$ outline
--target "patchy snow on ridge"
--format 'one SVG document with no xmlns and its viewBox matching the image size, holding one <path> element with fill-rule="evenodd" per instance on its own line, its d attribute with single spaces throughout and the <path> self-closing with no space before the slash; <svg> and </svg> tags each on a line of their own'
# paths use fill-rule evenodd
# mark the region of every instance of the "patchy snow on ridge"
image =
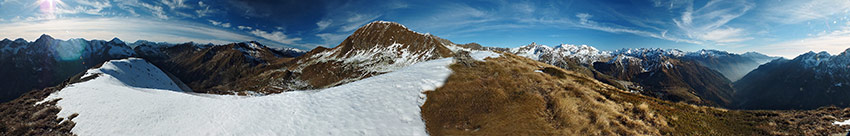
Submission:
<svg viewBox="0 0 850 136">
<path fill-rule="evenodd" d="M 407 48 L 401 48 L 405 45 L 398 43 L 394 43 L 387 47 L 381 47 L 381 45 L 374 45 L 379 48 L 371 48 L 367 50 L 360 50 L 345 52 L 344 56 L 348 56 L 349 57 L 339 58 L 334 55 L 341 53 L 339 48 L 336 48 L 331 51 L 320 53 L 312 57 L 316 59 L 314 63 L 318 63 L 332 61 L 339 61 L 346 65 L 355 65 L 360 68 L 362 68 L 366 71 L 378 73 L 390 72 L 407 66 L 421 62 L 433 57 L 431 53 L 435 50 L 434 48 L 421 52 L 416 52 Z M 296 71 L 299 71 L 304 68 L 297 68 Z M 393 62 L 390 64 L 385 64 L 388 62 Z"/>
<path fill-rule="evenodd" d="M 490 51 L 483 51 L 474 50 L 470 51 L 470 56 L 474 59 L 478 60 L 479 61 L 484 61 L 484 59 L 489 58 L 496 58 L 501 56 L 501 54 Z"/>
<path fill-rule="evenodd" d="M 850 125 L 850 120 L 846 120 L 844 121 L 837 121 L 833 122 L 833 125 L 837 125 L 841 126 L 846 125 Z"/>
<path fill-rule="evenodd" d="M 175 91 L 180 89 L 168 80 L 167 76 L 153 65 L 141 59 L 129 59 L 108 61 L 101 68 L 88 70 L 86 77 L 98 74 L 97 78 L 84 82 L 73 84 L 47 97 L 43 101 L 61 98 L 56 104 L 63 109 L 58 113 L 58 117 L 67 117 L 74 113 L 80 113 L 73 121 L 77 123 L 72 132 L 79 135 L 427 135 L 420 113 L 420 107 L 425 101 L 424 91 L 433 90 L 443 85 L 452 71 L 447 67 L 452 63 L 453 58 L 445 58 L 417 63 L 389 73 L 379 75 L 328 89 L 305 91 L 294 91 L 271 95 L 251 97 L 224 95 L 194 94 Z M 475 59 L 480 60 L 489 57 L 498 57 L 499 54 L 487 51 L 470 53 Z"/>
</svg>

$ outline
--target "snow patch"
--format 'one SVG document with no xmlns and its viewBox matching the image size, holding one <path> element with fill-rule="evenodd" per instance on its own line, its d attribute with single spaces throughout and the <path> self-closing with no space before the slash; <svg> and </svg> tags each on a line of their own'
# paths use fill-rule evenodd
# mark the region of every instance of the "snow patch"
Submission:
<svg viewBox="0 0 850 136">
<path fill-rule="evenodd" d="M 60 98 L 57 104 L 62 109 L 57 116 L 66 117 L 74 113 L 80 113 L 73 121 L 77 123 L 72 132 L 79 135 L 350 135 L 354 134 L 367 135 L 427 135 L 420 113 L 420 107 L 425 101 L 424 91 L 433 90 L 444 84 L 451 71 L 447 66 L 452 63 L 452 57 L 418 63 L 392 72 L 331 88 L 311 91 L 295 91 L 256 97 L 221 95 L 200 95 L 173 91 L 180 89 L 175 85 L 166 83 L 167 76 L 144 60 L 135 58 L 108 62 L 101 68 L 90 70 L 86 73 L 104 73 L 92 80 L 71 85 L 49 96 L 45 101 Z M 479 57 L 493 57 L 493 54 L 480 53 Z"/>
<path fill-rule="evenodd" d="M 406 45 L 399 43 L 394 43 L 387 47 L 382 47 L 379 44 L 374 46 L 382 48 L 371 48 L 367 50 L 358 50 L 346 52 L 341 56 L 347 56 L 349 57 L 337 58 L 336 55 L 343 52 L 339 52 L 339 48 L 335 48 L 334 50 L 317 54 L 312 58 L 316 58 L 315 63 L 333 61 L 338 61 L 343 63 L 346 65 L 352 65 L 361 68 L 367 72 L 382 73 L 394 71 L 401 68 L 427 60 L 428 58 L 432 58 L 432 53 L 434 49 L 426 50 L 428 51 L 418 52 L 405 48 L 401 48 Z M 385 64 L 388 62 L 392 62 L 392 64 Z M 304 68 L 298 68 L 297 71 Z"/>
<path fill-rule="evenodd" d="M 836 121 L 832 124 L 834 125 L 838 125 L 841 126 L 846 125 L 850 125 L 850 119 L 843 121 Z"/>
<path fill-rule="evenodd" d="M 470 54 L 471 57 L 479 61 L 484 61 L 484 59 L 489 58 L 496 58 L 501 56 L 501 54 L 490 51 L 471 51 Z"/>
</svg>

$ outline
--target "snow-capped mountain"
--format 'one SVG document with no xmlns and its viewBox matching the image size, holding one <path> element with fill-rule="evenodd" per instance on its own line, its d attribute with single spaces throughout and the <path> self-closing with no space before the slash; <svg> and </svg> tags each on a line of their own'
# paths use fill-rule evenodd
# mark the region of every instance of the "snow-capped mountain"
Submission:
<svg viewBox="0 0 850 136">
<path fill-rule="evenodd" d="M 736 94 L 740 102 L 738 104 L 740 108 L 749 109 L 813 109 L 818 107 L 832 105 L 843 106 L 850 106 L 850 86 L 850 48 L 837 55 L 831 55 L 825 52 L 816 53 L 811 51 L 796 57 L 790 60 L 784 59 L 778 59 L 770 62 L 757 68 L 735 83 L 735 87 L 738 91 Z"/>
<path fill-rule="evenodd" d="M 293 64 L 288 69 L 275 71 L 263 75 L 279 75 L 283 73 L 297 76 L 297 78 L 276 81 L 276 88 L 289 89 L 325 88 L 339 85 L 372 76 L 393 71 L 414 64 L 425 61 L 453 56 L 453 50 L 467 49 L 456 45 L 447 40 L 432 35 L 415 32 L 398 23 L 382 21 L 376 21 L 359 28 L 335 48 L 327 48 L 319 47 L 294 60 Z"/>
<path fill-rule="evenodd" d="M 610 52 L 600 51 L 593 47 L 585 45 L 576 45 L 562 44 L 554 47 L 550 47 L 545 45 L 539 45 L 535 43 L 531 43 L 531 44 L 515 48 L 512 48 L 508 51 L 520 56 L 527 57 L 536 60 L 551 64 L 562 63 L 571 59 L 575 59 L 577 61 L 582 64 L 588 65 L 592 65 L 593 62 L 601 61 L 612 56 Z"/>
<path fill-rule="evenodd" d="M 688 59 L 683 58 L 688 53 L 674 49 L 652 49 L 641 48 L 637 49 L 624 49 L 613 51 L 614 58 L 606 62 L 597 62 L 593 67 L 600 72 L 622 80 L 633 82 L 644 89 L 641 93 L 650 96 L 673 101 L 682 101 L 690 103 L 699 104 L 721 106 L 726 106 L 731 103 L 732 95 L 734 91 L 729 80 L 725 78 L 722 74 Z"/>
<path fill-rule="evenodd" d="M 569 45 L 563 45 L 552 48 L 544 45 L 533 44 L 511 49 L 509 52 L 563 68 L 575 71 L 585 71 L 581 73 L 595 77 L 599 80 L 614 86 L 620 86 L 646 95 L 674 101 L 684 101 L 692 103 L 723 106 L 730 104 L 733 91 L 730 81 L 721 74 L 710 68 L 702 65 L 697 60 L 691 59 L 696 57 L 705 58 L 715 58 L 730 53 L 716 52 L 704 50 L 697 52 L 686 52 L 675 49 L 641 48 L 631 49 L 623 49 L 611 51 L 602 51 L 586 45 L 579 46 Z"/>
<path fill-rule="evenodd" d="M 591 46 L 583 45 L 578 46 L 565 44 L 554 47 L 532 43 L 532 44 L 510 49 L 509 52 L 543 62 L 559 66 L 563 66 L 571 62 L 577 62 L 583 65 L 592 65 L 596 62 L 619 63 L 630 63 L 641 64 L 640 69 L 647 71 L 662 67 L 671 67 L 670 62 L 662 61 L 666 58 L 672 58 L 696 61 L 700 64 L 714 70 L 721 72 L 724 76 L 733 81 L 741 78 L 747 73 L 760 65 L 777 58 L 754 52 L 749 52 L 742 54 L 736 54 L 723 51 L 713 50 L 701 50 L 693 52 L 687 52 L 675 49 L 643 48 L 632 48 L 609 51 L 605 51 L 599 50 Z"/>
<path fill-rule="evenodd" d="M 58 84 L 62 81 L 84 70 L 99 64 L 107 60 L 113 59 L 124 58 L 135 55 L 135 52 L 122 41 L 116 38 L 109 41 L 97 40 L 74 39 L 64 40 L 57 40 L 47 35 L 43 35 L 31 43 L 23 39 L 10 40 L 6 39 L 0 41 L 0 71 L 0 77 L 4 77 L 0 83 L 0 101 L 4 102 L 16 98 L 22 94 L 33 89 L 39 89 Z"/>
</svg>

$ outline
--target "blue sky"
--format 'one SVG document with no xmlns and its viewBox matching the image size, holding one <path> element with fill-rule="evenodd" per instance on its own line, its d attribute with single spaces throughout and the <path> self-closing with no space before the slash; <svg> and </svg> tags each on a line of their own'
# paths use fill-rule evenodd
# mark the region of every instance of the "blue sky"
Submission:
<svg viewBox="0 0 850 136">
<path fill-rule="evenodd" d="M 0 37 L 32 40 L 45 33 L 60 39 L 76 38 L 97 39 L 109 39 L 117 37 L 129 42 L 141 39 L 154 41 L 179 42 L 223 43 L 254 40 L 272 46 L 282 46 L 309 49 L 319 46 L 334 47 L 359 27 L 372 21 L 381 20 L 398 22 L 415 31 L 428 33 L 460 43 L 476 42 L 486 46 L 515 47 L 535 42 L 548 45 L 569 44 L 584 44 L 607 50 L 626 48 L 675 48 L 687 51 L 702 49 L 716 49 L 739 53 L 755 51 L 771 55 L 790 57 L 809 51 L 826 51 L 835 54 L 850 47 L 850 0 L 768 0 L 752 1 L 740 0 L 706 1 L 656 0 L 619 0 L 611 1 L 589 0 L 570 1 L 564 0 L 505 1 L 495 0 L 473 1 L 437 0 L 391 0 L 369 1 L 305 0 L 219 0 L 213 1 L 197 0 L 0 0 Z"/>
</svg>

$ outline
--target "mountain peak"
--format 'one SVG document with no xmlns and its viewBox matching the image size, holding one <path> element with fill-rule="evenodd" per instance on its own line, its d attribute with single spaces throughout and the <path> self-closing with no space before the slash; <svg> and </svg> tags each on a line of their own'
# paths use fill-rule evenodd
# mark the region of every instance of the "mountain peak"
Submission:
<svg viewBox="0 0 850 136">
<path fill-rule="evenodd" d="M 401 24 L 395 22 L 385 21 L 375 21 L 365 25 L 362 27 L 357 29 L 352 36 L 357 34 L 360 33 L 370 33 L 377 32 L 381 33 L 389 31 L 399 31 L 394 33 L 397 33 L 403 31 L 407 31 L 412 32 L 416 34 L 423 35 L 423 36 L 436 37 L 431 35 L 427 33 L 421 33 L 411 30 L 405 26 Z"/>
<path fill-rule="evenodd" d="M 109 42 L 117 44 L 125 44 L 123 41 L 116 37 L 114 37 L 114 38 L 109 41 Z"/>
<path fill-rule="evenodd" d="M 243 42 L 241 43 L 247 45 L 245 46 L 253 50 L 259 50 L 266 47 L 267 46 L 263 45 L 256 41 L 246 41 L 248 42 Z"/>
<path fill-rule="evenodd" d="M 22 43 L 29 42 L 22 38 L 18 38 L 14 40 L 14 42 L 18 43 Z"/>
<path fill-rule="evenodd" d="M 438 56 L 448 56 L 452 52 L 442 45 L 450 43 L 443 42 L 438 37 L 413 31 L 398 23 L 385 21 L 376 21 L 365 25 L 358 29 L 335 48 L 341 54 L 346 54 L 351 51 L 358 50 L 368 50 L 376 48 L 398 48 L 396 50 L 403 48 L 418 52 L 428 52 L 428 51 L 436 48 L 439 53 L 431 54 Z M 404 45 L 402 46 L 393 46 L 395 45 Z"/>
<path fill-rule="evenodd" d="M 768 56 L 764 54 L 758 52 L 750 51 L 751 52 L 746 52 L 740 55 L 744 55 L 759 56 Z"/>
<path fill-rule="evenodd" d="M 366 25 L 366 26 L 375 25 L 385 25 L 398 26 L 406 28 L 405 26 L 399 23 L 395 22 L 388 21 L 384 21 L 380 20 L 382 21 L 374 21 Z"/>
<path fill-rule="evenodd" d="M 801 55 L 800 55 L 793 59 L 793 60 L 801 62 L 803 66 L 809 68 L 814 67 L 819 65 L 823 62 L 829 61 L 830 60 L 832 56 L 828 53 L 825 51 L 823 51 L 816 53 L 814 51 L 810 51 L 806 53 Z"/>
<path fill-rule="evenodd" d="M 52 40 L 50 41 L 54 40 L 54 38 L 46 34 L 42 34 L 36 41 L 43 40 Z"/>
</svg>

